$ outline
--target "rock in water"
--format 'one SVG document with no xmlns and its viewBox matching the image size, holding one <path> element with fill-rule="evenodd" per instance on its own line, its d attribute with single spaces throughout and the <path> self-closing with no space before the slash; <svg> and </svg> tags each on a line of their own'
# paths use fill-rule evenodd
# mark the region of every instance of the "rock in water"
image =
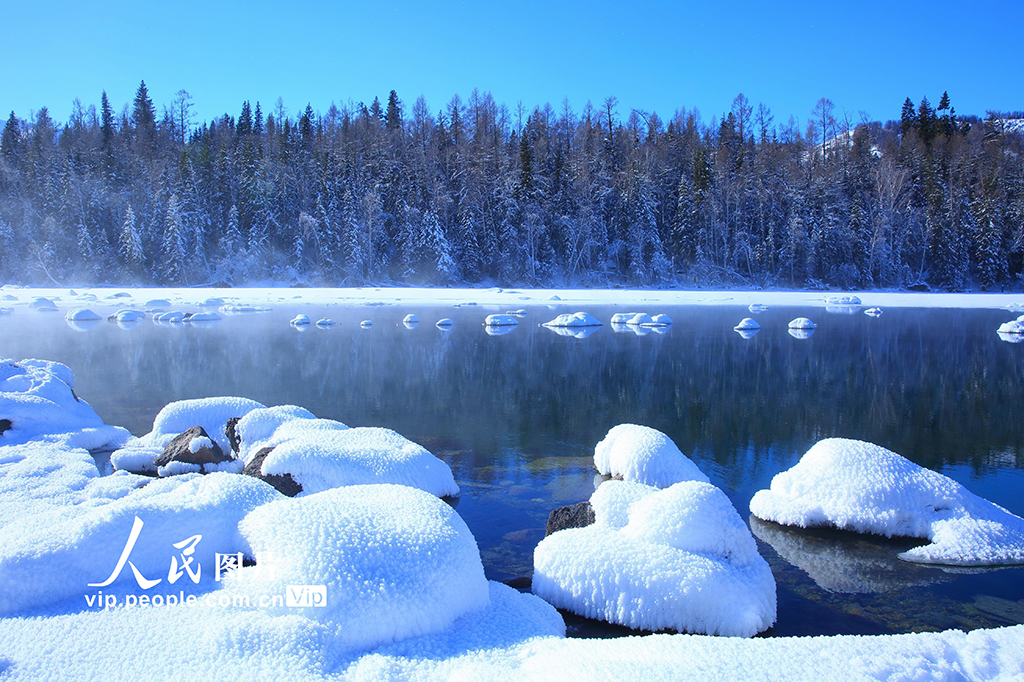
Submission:
<svg viewBox="0 0 1024 682">
<path fill-rule="evenodd" d="M 572 528 L 580 528 L 588 526 L 594 523 L 596 519 L 594 510 L 589 500 L 558 508 L 551 512 L 546 527 L 545 537 L 563 529 Z"/>
</svg>

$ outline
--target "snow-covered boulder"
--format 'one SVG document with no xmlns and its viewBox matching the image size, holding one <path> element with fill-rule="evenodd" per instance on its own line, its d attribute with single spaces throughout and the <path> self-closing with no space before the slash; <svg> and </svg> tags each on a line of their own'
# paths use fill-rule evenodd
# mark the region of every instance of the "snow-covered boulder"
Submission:
<svg viewBox="0 0 1024 682">
<path fill-rule="evenodd" d="M 69 310 L 65 317 L 66 321 L 99 321 L 102 319 L 100 315 L 89 309 L 83 308 L 77 308 L 75 309 Z"/>
<path fill-rule="evenodd" d="M 295 327 L 304 326 L 311 324 L 311 320 L 307 315 L 303 314 L 298 314 L 291 320 L 289 324 Z"/>
<path fill-rule="evenodd" d="M 609 480 L 591 498 L 598 519 L 588 527 L 567 529 L 552 534 L 540 542 L 534 553 L 533 592 L 553 605 L 589 617 L 644 630 L 670 629 L 682 632 L 749 637 L 770 627 L 776 616 L 775 582 L 768 564 L 758 554 L 755 541 L 726 495 L 710 483 L 687 480 L 662 490 Z M 598 496 L 598 492 L 609 486 L 620 490 Z"/>
<path fill-rule="evenodd" d="M 144 304 L 144 307 L 149 308 L 166 308 L 172 305 L 171 301 L 167 299 L 151 299 Z"/>
<path fill-rule="evenodd" d="M 398 484 L 420 489 L 439 497 L 458 495 L 459 490 L 449 466 L 421 446 L 388 429 L 365 427 L 348 429 L 342 424 L 328 420 L 306 420 L 298 419 L 281 425 L 260 448 L 248 456 L 249 462 L 265 448 L 270 448 L 259 467 L 262 476 L 288 476 L 300 486 L 303 496 L 342 486 L 374 484 Z"/>
<path fill-rule="evenodd" d="M 653 318 L 646 313 L 638 313 L 626 321 L 626 324 L 636 326 L 650 326 L 653 322 Z"/>
<path fill-rule="evenodd" d="M 57 305 L 53 300 L 43 297 L 35 297 L 29 304 L 28 309 L 38 311 L 53 311 L 57 310 Z"/>
<path fill-rule="evenodd" d="M 177 475 L 183 473 L 204 472 L 217 470 L 219 465 L 233 460 L 232 456 L 225 453 L 201 426 L 193 426 L 171 440 L 165 448 L 163 453 L 154 460 L 153 464 L 156 468 L 159 476 Z M 234 473 L 240 471 L 242 467 L 236 466 Z"/>
<path fill-rule="evenodd" d="M 792 320 L 788 325 L 789 329 L 802 330 L 812 330 L 816 328 L 814 322 L 805 317 L 799 317 Z"/>
<path fill-rule="evenodd" d="M 881 316 L 882 312 L 883 312 L 881 308 L 876 307 L 872 307 L 864 311 L 865 314 L 873 317 L 877 317 Z"/>
<path fill-rule="evenodd" d="M 586 312 L 578 312 L 576 313 L 566 313 L 558 315 L 557 317 L 543 324 L 543 326 L 552 327 L 591 327 L 602 326 L 601 322 Z"/>
<path fill-rule="evenodd" d="M 657 314 L 651 317 L 651 322 L 645 324 L 645 326 L 660 327 L 664 327 L 672 325 L 673 323 L 672 319 L 666 314 Z"/>
<path fill-rule="evenodd" d="M 760 324 L 753 319 L 748 317 L 740 321 L 733 329 L 738 331 L 743 330 L 748 331 L 751 330 L 760 330 Z"/>
<path fill-rule="evenodd" d="M 238 527 L 256 554 L 273 558 L 272 570 L 261 570 L 259 565 L 233 572 L 228 591 L 256 595 L 282 594 L 295 585 L 322 585 L 326 590 L 325 605 L 304 604 L 292 608 L 270 606 L 268 610 L 285 615 L 295 614 L 331 624 L 342 648 L 365 649 L 416 636 L 447 630 L 461 617 L 487 607 L 490 593 L 474 538 L 459 515 L 448 504 L 422 491 L 400 485 L 369 485 L 338 488 L 301 498 L 264 505 L 249 514 Z"/>
<path fill-rule="evenodd" d="M 316 321 L 316 326 L 321 329 L 334 327 L 335 323 L 332 319 L 328 318 L 321 318 Z"/>
<path fill-rule="evenodd" d="M 114 317 L 117 322 L 134 322 L 138 320 L 145 319 L 146 313 L 143 311 L 128 309 L 122 309 L 114 313 Z"/>
<path fill-rule="evenodd" d="M 282 405 L 270 407 L 259 406 L 245 412 L 235 424 L 234 430 L 238 440 L 237 452 L 240 459 L 248 463 L 258 450 L 277 444 L 281 441 L 274 440 L 274 434 L 282 425 L 297 420 L 316 420 L 315 415 L 303 407 L 292 405 Z M 341 428 L 348 428 L 339 422 L 333 422 Z"/>
<path fill-rule="evenodd" d="M 179 323 L 183 321 L 186 313 L 179 311 L 170 311 L 165 313 L 154 314 L 152 318 L 155 323 Z"/>
<path fill-rule="evenodd" d="M 1024 322 L 1019 319 L 1015 319 L 1002 324 L 997 328 L 997 333 L 1002 334 L 1024 334 Z"/>
<path fill-rule="evenodd" d="M 111 454 L 111 464 L 117 469 L 138 472 L 156 471 L 155 462 L 174 438 L 194 426 L 200 426 L 224 453 L 231 452 L 231 444 L 226 433 L 228 419 L 245 416 L 253 410 L 263 408 L 262 404 L 246 398 L 234 397 L 217 397 L 176 401 L 165 406 L 157 415 L 151 432 L 126 444 Z"/>
<path fill-rule="evenodd" d="M 438 328 L 446 331 L 452 329 L 454 322 L 449 318 L 442 318 L 435 323 Z"/>
<path fill-rule="evenodd" d="M 862 533 L 923 538 L 932 542 L 899 554 L 906 561 L 953 565 L 989 565 L 1024 563 L 1024 520 L 966 490 L 962 485 L 943 475 L 919 466 L 897 454 L 877 445 L 861 441 L 835 438 L 819 441 L 790 469 L 775 476 L 769 489 L 758 491 L 751 500 L 750 510 L 757 517 L 785 525 L 805 527 L 825 525 Z"/>
<path fill-rule="evenodd" d="M 364 320 L 360 322 L 360 327 L 363 329 L 367 329 L 372 328 L 373 324 L 372 320 Z"/>
<path fill-rule="evenodd" d="M 671 439 L 659 431 L 645 426 L 630 424 L 621 424 L 612 428 L 605 437 L 596 445 L 594 459 L 595 467 L 600 473 L 661 488 L 683 481 L 693 480 L 707 482 L 708 478 L 694 463 L 681 452 Z"/>
<path fill-rule="evenodd" d="M 120 427 L 107 426 L 91 407 L 73 393 L 74 379 L 71 369 L 61 363 L 32 359 L 26 359 L 19 362 L 0 358 L 0 445 L 23 443 L 31 439 L 40 437 L 59 438 L 91 449 L 122 445 L 131 435 Z"/>
<path fill-rule="evenodd" d="M 195 313 L 186 317 L 183 321 L 191 323 L 198 323 L 215 322 L 222 319 L 220 315 L 213 311 L 204 311 Z"/>
<path fill-rule="evenodd" d="M 403 322 L 408 324 L 413 323 L 419 323 L 419 317 L 414 314 L 409 313 L 403 318 Z"/>
<path fill-rule="evenodd" d="M 519 324 L 518 320 L 515 316 L 503 314 L 492 314 L 485 317 L 484 325 L 488 327 L 515 326 Z"/>
<path fill-rule="evenodd" d="M 614 313 L 611 319 L 611 324 L 627 324 L 637 315 L 642 313 L 632 312 L 626 312 L 622 313 Z"/>
<path fill-rule="evenodd" d="M 767 305 L 755 303 L 748 306 L 749 312 L 757 314 L 758 313 L 766 312 L 769 309 Z"/>
</svg>

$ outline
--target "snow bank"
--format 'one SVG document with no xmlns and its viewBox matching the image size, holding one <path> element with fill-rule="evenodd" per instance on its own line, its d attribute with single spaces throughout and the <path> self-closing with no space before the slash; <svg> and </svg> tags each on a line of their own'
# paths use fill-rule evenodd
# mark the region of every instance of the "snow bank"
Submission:
<svg viewBox="0 0 1024 682">
<path fill-rule="evenodd" d="M 262 475 L 289 475 L 302 486 L 302 496 L 344 486 L 383 483 L 404 485 L 422 490 L 439 497 L 458 495 L 459 490 L 449 466 L 421 446 L 388 429 L 364 427 L 348 429 L 343 426 L 332 428 L 329 420 L 295 420 L 282 425 L 265 444 L 275 446 L 261 464 Z"/>
<path fill-rule="evenodd" d="M 321 585 L 326 587 L 326 606 L 268 608 L 271 612 L 296 614 L 323 622 L 330 622 L 337 632 L 339 646 L 361 650 L 406 638 L 440 632 L 450 628 L 459 617 L 488 606 L 488 586 L 474 538 L 465 523 L 451 507 L 434 496 L 406 486 L 368 485 L 338 488 L 302 498 L 284 500 L 258 508 L 243 519 L 239 527 L 257 556 L 273 557 L 272 570 L 260 570 L 260 566 L 236 570 L 227 590 L 245 594 L 285 594 L 290 585 Z"/>
<path fill-rule="evenodd" d="M 595 448 L 594 463 L 600 473 L 656 487 L 667 487 L 678 482 L 691 480 L 709 482 L 707 478 L 693 462 L 683 454 L 667 436 L 652 428 L 631 424 L 622 424 L 612 428 L 605 437 Z"/>
<path fill-rule="evenodd" d="M 0 358 L 0 445 L 22 443 L 37 437 L 60 438 L 72 445 L 94 449 L 119 446 L 130 437 L 125 429 L 105 425 L 102 420 L 86 402 L 78 398 L 73 392 L 74 380 L 72 370 L 60 363 L 31 359 L 16 362 Z"/>
<path fill-rule="evenodd" d="M 553 327 L 591 327 L 602 326 L 601 322 L 586 312 L 578 312 L 576 313 L 566 313 L 558 315 L 557 317 L 543 324 L 542 326 Z"/>
<path fill-rule="evenodd" d="M 173 402 L 164 407 L 157 415 L 151 432 L 126 444 L 111 454 L 111 464 L 117 469 L 132 471 L 155 471 L 154 461 L 161 455 L 172 439 L 193 426 L 201 426 L 226 454 L 233 450 L 226 434 L 226 425 L 228 420 L 235 417 L 243 417 L 251 411 L 265 407 L 256 401 L 239 397 L 216 397 L 212 398 L 192 399 Z"/>
<path fill-rule="evenodd" d="M 776 616 L 775 582 L 768 564 L 758 555 L 755 541 L 724 492 L 707 482 L 683 481 L 663 490 L 628 488 L 598 498 L 595 510 L 602 508 L 600 519 L 589 527 L 560 530 L 543 539 L 534 552 L 533 592 L 553 605 L 589 617 L 646 630 L 672 629 L 683 632 L 749 637 L 770 627 Z M 623 510 L 629 522 L 620 527 L 607 523 L 622 521 Z"/>
<path fill-rule="evenodd" d="M 988 565 L 1024 563 L 1024 520 L 998 506 L 971 493 L 950 478 L 919 466 L 891 451 L 867 442 L 843 439 L 826 439 L 815 444 L 794 467 L 775 476 L 769 489 L 756 492 L 750 504 L 750 511 L 757 517 L 785 525 L 806 526 L 827 525 L 863 533 L 924 538 L 932 542 L 899 554 L 907 561 L 953 565 Z"/>
<path fill-rule="evenodd" d="M 171 577 L 167 568 L 175 551 L 174 544 L 200 534 L 191 555 L 199 565 L 208 567 L 198 575 L 200 582 L 213 582 L 214 553 L 251 552 L 238 531 L 238 523 L 246 513 L 281 496 L 271 487 L 255 479 L 233 474 L 216 473 L 205 476 L 193 475 L 159 479 L 119 499 L 85 509 L 60 521 L 50 515 L 48 524 L 23 524 L 0 545 L 0 613 L 6 615 L 105 588 L 137 526 L 136 541 L 130 553 L 131 568 L 126 564 L 109 589 L 142 587 L 133 576 L 136 570 L 146 580 L 158 580 L 169 588 Z M 188 576 L 179 588 L 191 582 Z"/>
</svg>

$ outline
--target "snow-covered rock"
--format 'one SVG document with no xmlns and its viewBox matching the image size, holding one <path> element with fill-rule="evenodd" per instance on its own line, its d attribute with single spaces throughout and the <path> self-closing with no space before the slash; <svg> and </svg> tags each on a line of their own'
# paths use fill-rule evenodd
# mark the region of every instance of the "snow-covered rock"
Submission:
<svg viewBox="0 0 1024 682">
<path fill-rule="evenodd" d="M 39 311 L 53 311 L 57 309 L 56 303 L 51 299 L 43 297 L 35 297 L 29 304 L 29 309 Z"/>
<path fill-rule="evenodd" d="M 997 330 L 997 333 L 1002 334 L 1024 334 L 1024 322 L 1019 319 L 1015 319 L 1001 324 Z"/>
<path fill-rule="evenodd" d="M 102 319 L 100 315 L 89 309 L 81 308 L 78 308 L 69 310 L 65 317 L 66 320 L 71 321 L 98 321 Z"/>
<path fill-rule="evenodd" d="M 681 452 L 671 439 L 661 432 L 646 426 L 631 424 L 621 424 L 612 428 L 605 437 L 596 445 L 594 459 L 596 469 L 603 474 L 660 488 L 667 487 L 681 481 L 693 480 L 707 482 L 707 478 L 694 463 Z"/>
<path fill-rule="evenodd" d="M 183 321 L 191 323 L 195 323 L 214 322 L 222 319 L 220 315 L 213 311 L 202 311 L 191 315 L 184 319 Z"/>
<path fill-rule="evenodd" d="M 54 362 L 31 359 L 19 361 L 0 359 L 0 445 L 23 443 L 31 439 L 41 437 L 55 438 L 91 449 L 122 445 L 129 437 L 128 431 L 119 427 L 107 426 L 89 405 L 75 395 L 73 373 L 67 366 Z"/>
<path fill-rule="evenodd" d="M 882 312 L 883 312 L 881 308 L 876 307 L 872 307 L 864 311 L 865 314 L 873 317 L 877 317 L 881 316 Z"/>
<path fill-rule="evenodd" d="M 788 325 L 789 329 L 800 330 L 812 330 L 816 328 L 814 322 L 805 317 L 799 317 L 792 320 Z"/>
<path fill-rule="evenodd" d="M 154 314 L 152 318 L 154 322 L 163 323 L 178 323 L 183 321 L 185 313 L 180 311 L 170 311 L 165 313 Z"/>
<path fill-rule="evenodd" d="M 597 489 L 614 486 L 618 491 L 591 498 L 598 521 L 588 527 L 561 530 L 543 539 L 534 552 L 533 592 L 553 605 L 586 616 L 645 630 L 673 629 L 681 632 L 748 637 L 771 627 L 776 615 L 775 583 L 770 568 L 758 553 L 753 537 L 725 494 L 710 483 L 688 480 L 661 490 L 610 480 Z"/>
<path fill-rule="evenodd" d="M 454 323 L 450 318 L 442 318 L 435 323 L 437 327 L 443 330 L 450 330 Z"/>
<path fill-rule="evenodd" d="M 660 327 L 664 327 L 672 325 L 673 323 L 672 319 L 666 314 L 656 314 L 651 318 L 651 322 L 645 324 L 645 326 Z"/>
<path fill-rule="evenodd" d="M 588 313 L 584 312 L 579 312 L 575 313 L 566 313 L 558 315 L 557 317 L 543 324 L 543 326 L 550 327 L 593 327 L 602 326 L 601 322 Z"/>
<path fill-rule="evenodd" d="M 733 329 L 738 331 L 743 330 L 748 331 L 751 330 L 760 330 L 760 324 L 753 319 L 748 317 L 740 321 Z"/>
<path fill-rule="evenodd" d="M 398 484 L 420 489 L 439 497 L 458 495 L 459 490 L 449 466 L 421 446 L 388 429 L 367 427 L 348 429 L 336 422 L 340 428 L 333 428 L 329 420 L 299 420 L 283 423 L 261 447 L 274 447 L 262 462 L 261 473 L 266 476 L 288 475 L 302 487 L 303 496 L 342 486 L 373 484 Z M 257 451 L 250 447 L 247 451 L 250 458 Z"/>
<path fill-rule="evenodd" d="M 322 318 L 317 320 L 315 324 L 319 328 L 328 328 L 332 327 L 336 324 L 332 319 L 328 318 Z"/>
<path fill-rule="evenodd" d="M 448 504 L 425 492 L 400 485 L 367 485 L 337 488 L 306 497 L 272 503 L 254 510 L 238 526 L 257 556 L 273 557 L 272 570 L 260 570 L 260 566 L 235 571 L 227 590 L 244 594 L 285 594 L 290 586 L 317 585 L 326 588 L 326 604 L 295 607 L 267 607 L 271 612 L 329 623 L 338 635 L 337 645 L 345 648 L 366 649 L 411 637 L 440 632 L 451 628 L 458 618 L 487 607 L 490 592 L 475 541 L 464 521 Z"/>
<path fill-rule="evenodd" d="M 193 426 L 201 426 L 223 452 L 231 452 L 232 448 L 226 433 L 226 426 L 229 419 L 243 417 L 253 410 L 264 408 L 262 404 L 249 399 L 237 397 L 218 397 L 177 401 L 166 405 L 157 415 L 151 432 L 128 443 L 111 454 L 111 464 L 117 469 L 138 472 L 156 471 L 155 461 L 173 439 Z"/>
<path fill-rule="evenodd" d="M 363 329 L 367 329 L 372 328 L 373 324 L 372 320 L 364 320 L 360 322 L 360 327 Z"/>
<path fill-rule="evenodd" d="M 515 316 L 503 314 L 492 314 L 485 317 L 484 325 L 488 327 L 515 326 L 519 324 L 519 320 Z"/>
<path fill-rule="evenodd" d="M 419 323 L 419 318 L 414 314 L 409 313 L 403 319 L 403 323 Z"/>
<path fill-rule="evenodd" d="M 278 444 L 279 441 L 274 440 L 275 432 L 283 425 L 298 420 L 316 420 L 315 415 L 303 407 L 292 405 L 283 405 L 268 407 L 259 405 L 237 416 L 241 417 L 235 425 L 235 430 L 238 440 L 238 457 L 247 464 L 258 450 Z M 339 426 L 331 428 L 348 428 L 343 423 L 333 422 Z M 295 425 L 291 428 L 302 428 Z"/>
<path fill-rule="evenodd" d="M 311 321 L 307 315 L 303 314 L 298 314 L 291 320 L 289 324 L 296 327 L 310 325 Z"/>
<path fill-rule="evenodd" d="M 754 313 L 760 313 L 765 312 L 769 309 L 767 305 L 755 303 L 748 306 L 749 312 Z"/>
<path fill-rule="evenodd" d="M 166 299 L 151 299 L 144 304 L 144 307 L 149 308 L 158 308 L 156 307 L 165 308 L 170 307 L 172 304 L 170 300 Z"/>
<path fill-rule="evenodd" d="M 143 319 L 145 319 L 146 313 L 142 311 L 127 309 L 122 309 L 117 311 L 114 315 L 117 322 L 134 322 Z"/>
<path fill-rule="evenodd" d="M 626 312 L 622 313 L 614 313 L 611 319 L 611 324 L 620 324 L 624 325 L 629 323 L 634 317 L 641 313 L 633 312 Z"/>
<path fill-rule="evenodd" d="M 793 468 L 774 476 L 769 489 L 758 491 L 751 500 L 750 510 L 757 517 L 785 525 L 805 527 L 825 525 L 863 533 L 924 538 L 932 543 L 912 548 L 898 556 L 908 561 L 953 565 L 989 565 L 1024 563 L 1024 520 L 966 490 L 962 485 L 943 475 L 919 466 L 897 454 L 877 445 L 861 441 L 834 438 L 818 441 Z"/>
<path fill-rule="evenodd" d="M 241 304 L 226 304 L 219 307 L 219 312 L 230 315 L 233 314 L 239 314 L 256 313 L 271 312 L 272 308 L 268 306 L 249 305 Z"/>
<path fill-rule="evenodd" d="M 828 306 L 858 306 L 862 305 L 861 299 L 855 295 L 837 295 L 826 297 L 825 301 Z"/>
</svg>

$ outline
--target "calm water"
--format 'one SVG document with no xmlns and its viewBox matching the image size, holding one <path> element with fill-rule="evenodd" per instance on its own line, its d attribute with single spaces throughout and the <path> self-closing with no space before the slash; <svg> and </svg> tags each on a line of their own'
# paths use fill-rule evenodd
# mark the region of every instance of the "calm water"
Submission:
<svg viewBox="0 0 1024 682">
<path fill-rule="evenodd" d="M 276 308 L 272 313 L 231 316 L 205 327 L 157 325 L 147 319 L 129 331 L 105 321 L 84 332 L 71 329 L 59 314 L 29 313 L 0 317 L 0 356 L 64 361 L 76 372 L 76 390 L 107 421 L 143 435 L 162 406 L 177 399 L 239 394 L 269 405 L 291 403 L 352 426 L 387 426 L 422 444 L 450 464 L 462 491 L 457 507 L 478 541 L 488 577 L 503 581 L 530 576 L 533 552 L 552 508 L 589 498 L 599 480 L 592 467 L 593 447 L 614 424 L 642 423 L 667 433 L 730 497 L 745 519 L 751 496 L 822 437 L 841 436 L 873 441 L 945 474 L 1017 514 L 1024 515 L 1024 346 L 1001 342 L 994 329 L 1014 315 L 996 310 L 889 309 L 878 320 L 862 314 L 831 314 L 820 308 L 775 308 L 756 316 L 764 329 L 749 340 L 731 330 L 748 312 L 745 307 L 666 307 L 676 324 L 665 334 L 616 333 L 607 325 L 584 339 L 564 337 L 536 325 L 566 310 L 535 306 L 511 333 L 490 337 L 480 324 L 491 308 L 406 308 L 398 306 Z M 1024 624 L 1024 568 L 963 572 L 907 564 L 894 557 L 909 545 L 832 531 L 797 531 L 750 519 L 761 553 L 771 565 L 778 583 L 779 619 L 771 634 L 878 633 Z M 287 324 L 297 311 L 337 321 L 334 329 L 297 331 Z M 820 327 L 808 340 L 792 338 L 785 327 L 796 316 L 810 316 Z M 591 635 L 618 634 L 572 618 L 570 631 Z M 410 311 L 420 316 L 421 325 L 409 330 L 400 321 Z M 622 309 L 592 308 L 587 311 L 606 321 Z M 443 316 L 456 322 L 450 333 L 433 326 Z M 374 320 L 372 330 L 358 329 L 362 319 Z"/>
</svg>

